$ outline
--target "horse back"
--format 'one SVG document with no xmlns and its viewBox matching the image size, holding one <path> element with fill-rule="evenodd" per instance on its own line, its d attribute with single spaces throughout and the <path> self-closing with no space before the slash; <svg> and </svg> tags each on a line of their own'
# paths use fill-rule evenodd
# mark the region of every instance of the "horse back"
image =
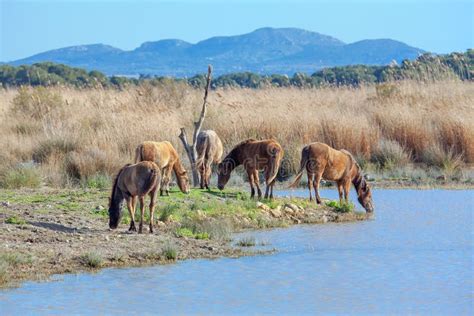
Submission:
<svg viewBox="0 0 474 316">
<path fill-rule="evenodd" d="M 140 145 L 141 153 L 140 157 L 142 161 L 150 161 L 154 162 L 161 168 L 168 166 L 170 162 L 175 161 L 178 156 L 176 151 L 170 142 L 166 141 L 160 142 L 149 141 L 145 141 Z"/>
</svg>

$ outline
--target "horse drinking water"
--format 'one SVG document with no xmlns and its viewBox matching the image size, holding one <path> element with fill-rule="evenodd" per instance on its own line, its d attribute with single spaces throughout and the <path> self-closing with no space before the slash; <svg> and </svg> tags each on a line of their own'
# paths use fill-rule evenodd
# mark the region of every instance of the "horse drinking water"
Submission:
<svg viewBox="0 0 474 316">
<path fill-rule="evenodd" d="M 321 179 L 335 181 L 338 189 L 340 203 L 342 203 L 343 193 L 347 204 L 351 181 L 357 192 L 359 203 L 364 207 L 367 212 L 374 212 L 374 207 L 370 188 L 365 180 L 360 167 L 352 155 L 352 154 L 345 150 L 337 150 L 323 143 L 316 142 L 303 147 L 300 165 L 300 169 L 294 181 L 289 187 L 297 187 L 305 168 L 307 172 L 309 194 L 312 201 L 312 195 L 311 190 L 313 185 L 316 201 L 319 205 L 321 201 L 319 194 L 319 185 Z"/>
</svg>

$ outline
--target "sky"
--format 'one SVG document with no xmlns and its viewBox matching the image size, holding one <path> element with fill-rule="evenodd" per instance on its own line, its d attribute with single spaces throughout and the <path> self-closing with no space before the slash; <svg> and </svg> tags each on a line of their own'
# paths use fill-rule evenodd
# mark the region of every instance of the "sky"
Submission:
<svg viewBox="0 0 474 316">
<path fill-rule="evenodd" d="M 391 38 L 425 50 L 437 53 L 448 53 L 454 51 L 463 51 L 474 46 L 474 0 L 378 0 L 351 1 L 347 0 L 277 0 L 273 1 L 267 0 L 180 0 L 176 1 L 148 0 L 103 0 L 99 1 L 85 0 L 60 1 L 56 0 L 0 0 L 1 33 L 0 44 L 0 61 L 11 61 L 52 49 L 76 45 L 102 43 L 126 50 L 132 50 L 144 42 L 170 38 L 177 38 L 193 43 L 214 36 L 245 34 L 261 27 L 296 27 L 332 36 L 349 43 L 364 39 Z"/>
</svg>

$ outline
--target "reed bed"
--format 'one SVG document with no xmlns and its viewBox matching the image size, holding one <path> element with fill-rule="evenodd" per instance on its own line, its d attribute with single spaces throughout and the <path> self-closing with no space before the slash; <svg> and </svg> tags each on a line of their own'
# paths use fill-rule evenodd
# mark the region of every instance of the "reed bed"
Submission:
<svg viewBox="0 0 474 316">
<path fill-rule="evenodd" d="M 226 151 L 245 138 L 276 138 L 285 149 L 285 171 L 290 174 L 298 168 L 301 148 L 310 142 L 321 141 L 337 148 L 344 148 L 354 153 L 362 164 L 373 163 L 379 168 L 395 167 L 415 162 L 438 168 L 453 168 L 474 162 L 474 84 L 469 82 L 451 81 L 432 83 L 406 81 L 378 86 L 366 86 L 358 88 L 339 87 L 311 89 L 287 88 L 244 89 L 240 88 L 214 90 L 210 93 L 208 114 L 203 127 L 213 129 L 220 135 Z M 30 168 L 37 170 L 43 184 L 59 187 L 88 183 L 98 177 L 110 177 L 124 164 L 131 161 L 137 144 L 146 140 L 169 140 L 178 150 L 187 164 L 185 153 L 178 137 L 181 127 L 186 127 L 189 135 L 192 131 L 192 123 L 200 110 L 203 92 L 182 83 L 171 83 L 155 86 L 144 84 L 120 90 L 108 89 L 78 89 L 67 87 L 25 87 L 18 89 L 0 90 L 0 186 L 6 186 L 5 180 L 15 176 L 19 169 Z"/>
</svg>

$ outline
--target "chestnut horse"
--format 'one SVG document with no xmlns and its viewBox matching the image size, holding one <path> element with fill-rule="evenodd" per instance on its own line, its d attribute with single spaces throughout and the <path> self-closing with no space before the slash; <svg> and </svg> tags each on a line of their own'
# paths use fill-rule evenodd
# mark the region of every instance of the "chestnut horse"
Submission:
<svg viewBox="0 0 474 316">
<path fill-rule="evenodd" d="M 180 190 L 184 193 L 189 193 L 189 179 L 187 175 L 187 172 L 181 163 L 177 152 L 170 142 L 166 141 L 160 142 L 146 141 L 137 146 L 135 153 L 135 163 L 142 161 L 152 161 L 156 163 L 161 170 L 163 175 L 160 190 L 160 195 L 164 194 L 169 195 L 169 183 L 171 179 L 171 173 L 174 171 Z"/>
<path fill-rule="evenodd" d="M 316 201 L 319 205 L 321 201 L 319 194 L 319 184 L 321 179 L 335 181 L 338 189 L 340 203 L 342 203 L 343 192 L 346 203 L 348 202 L 348 196 L 350 189 L 351 181 L 357 192 L 359 203 L 364 207 L 367 212 L 373 212 L 374 209 L 370 187 L 365 180 L 360 167 L 352 155 L 347 150 L 336 150 L 329 146 L 323 143 L 316 142 L 303 147 L 300 168 L 295 180 L 289 187 L 297 186 L 302 176 L 304 169 L 306 169 L 308 178 L 308 186 L 310 197 L 312 201 L 311 186 L 314 186 Z"/>
<path fill-rule="evenodd" d="M 129 231 L 136 231 L 134 214 L 135 216 L 136 197 L 139 198 L 141 215 L 138 233 L 142 233 L 144 212 L 144 199 L 145 195 L 150 195 L 150 219 L 149 232 L 153 233 L 153 224 L 156 193 L 160 186 L 161 174 L 160 168 L 154 162 L 145 161 L 135 164 L 127 164 L 119 171 L 114 181 L 109 206 L 109 228 L 116 229 L 121 219 L 122 213 L 121 211 L 124 198 L 126 201 L 131 220 Z"/>
<path fill-rule="evenodd" d="M 221 141 L 216 132 L 212 130 L 206 130 L 202 131 L 198 134 L 196 146 L 197 154 L 196 166 L 199 171 L 200 175 L 200 187 L 202 190 L 205 186 L 209 191 L 209 184 L 212 171 L 212 163 L 220 163 L 223 153 L 223 146 Z"/>
<path fill-rule="evenodd" d="M 273 198 L 273 188 L 284 151 L 278 142 L 274 140 L 264 140 L 258 141 L 253 139 L 249 139 L 240 143 L 236 146 L 231 151 L 218 166 L 218 189 L 223 190 L 230 177 L 232 170 L 242 164 L 247 172 L 251 189 L 251 197 L 255 197 L 254 183 L 257 188 L 259 199 L 262 195 L 259 185 L 259 176 L 258 171 L 263 169 L 266 183 L 265 198 Z"/>
</svg>

